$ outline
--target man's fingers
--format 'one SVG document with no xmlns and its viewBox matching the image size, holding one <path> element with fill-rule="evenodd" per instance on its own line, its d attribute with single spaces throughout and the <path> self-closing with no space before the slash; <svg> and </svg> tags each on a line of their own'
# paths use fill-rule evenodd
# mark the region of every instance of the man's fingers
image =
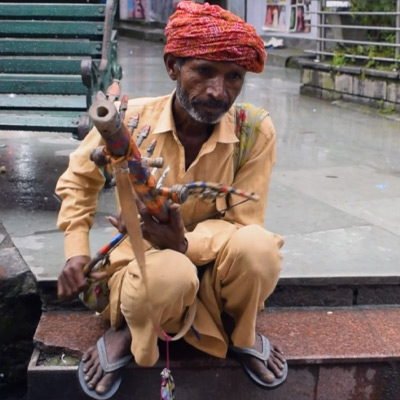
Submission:
<svg viewBox="0 0 400 400">
<path fill-rule="evenodd" d="M 173 203 L 172 203 L 170 207 L 170 216 L 171 220 L 181 220 L 181 208 L 179 204 Z"/>
<path fill-rule="evenodd" d="M 106 217 L 109 222 L 120 232 L 122 233 L 126 233 L 126 226 L 125 221 L 123 217 L 122 213 L 120 213 L 117 218 L 110 216 L 108 216 Z"/>
<path fill-rule="evenodd" d="M 71 290 L 73 294 L 77 294 L 87 288 L 87 282 L 83 273 L 83 268 L 79 267 L 74 270 L 70 274 L 66 274 Z"/>
<path fill-rule="evenodd" d="M 117 218 L 111 216 L 107 216 L 106 218 L 115 228 L 119 229 L 119 225 L 118 220 Z"/>
<path fill-rule="evenodd" d="M 57 290 L 57 294 L 59 298 L 63 298 L 67 297 L 65 285 L 64 278 L 61 274 L 59 278 L 58 277 Z"/>
<path fill-rule="evenodd" d="M 58 296 L 61 298 L 66 298 L 71 297 L 78 294 L 87 288 L 88 284 L 83 274 L 84 273 L 67 273 L 63 272 L 60 276 L 58 280 Z"/>
<path fill-rule="evenodd" d="M 74 292 L 76 291 L 75 286 L 74 284 L 71 284 L 71 280 L 66 277 L 65 275 L 61 275 L 58 280 L 58 297 L 62 299 L 66 299 L 70 298 L 76 294 L 78 294 Z"/>
<path fill-rule="evenodd" d="M 181 215 L 181 207 L 179 204 L 173 203 L 170 207 L 170 214 L 171 222 L 177 227 L 181 229 L 183 229 L 183 221 Z"/>
<path fill-rule="evenodd" d="M 107 272 L 105 271 L 95 271 L 90 273 L 90 277 L 94 279 L 95 280 L 101 280 L 107 277 Z"/>
<path fill-rule="evenodd" d="M 172 203 L 170 207 L 171 213 L 176 213 L 174 214 L 178 213 L 180 214 L 181 207 L 180 204 L 176 203 Z"/>
<path fill-rule="evenodd" d="M 138 196 L 135 196 L 135 201 L 137 208 L 139 211 L 144 208 L 144 204 L 143 203 L 139 198 Z"/>
</svg>

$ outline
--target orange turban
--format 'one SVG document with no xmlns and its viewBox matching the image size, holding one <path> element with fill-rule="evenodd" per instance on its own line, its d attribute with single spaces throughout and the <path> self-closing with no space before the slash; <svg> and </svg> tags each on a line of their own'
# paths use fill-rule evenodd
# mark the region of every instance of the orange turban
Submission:
<svg viewBox="0 0 400 400">
<path fill-rule="evenodd" d="M 230 12 L 216 5 L 210 5 L 206 3 L 202 5 L 188 1 L 178 3 L 176 12 L 171 16 L 165 29 L 166 43 L 164 54 L 171 54 L 177 57 L 185 58 L 189 57 L 215 61 L 233 62 L 243 67 L 248 71 L 259 73 L 263 71 L 266 55 L 263 41 L 256 32 L 254 27 Z"/>
</svg>

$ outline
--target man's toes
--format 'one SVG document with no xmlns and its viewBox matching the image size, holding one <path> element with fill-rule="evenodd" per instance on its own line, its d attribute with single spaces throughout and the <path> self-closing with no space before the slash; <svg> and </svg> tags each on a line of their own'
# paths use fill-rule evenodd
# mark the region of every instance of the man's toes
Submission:
<svg viewBox="0 0 400 400">
<path fill-rule="evenodd" d="M 278 361 L 280 360 L 273 359 L 271 356 L 270 359 L 268 361 L 268 369 L 271 370 L 275 377 L 279 378 L 283 376 L 282 369 L 283 369 L 283 365 Z"/>
<path fill-rule="evenodd" d="M 273 345 L 271 343 L 271 349 L 274 351 L 283 355 L 284 354 L 282 350 L 279 346 Z"/>
<path fill-rule="evenodd" d="M 85 380 L 86 382 L 91 381 L 98 372 L 100 370 L 101 373 L 102 371 L 102 370 L 98 361 L 94 363 L 93 363 L 86 368 L 84 368 L 83 370 L 85 374 Z M 85 366 L 86 367 L 86 363 Z"/>
<path fill-rule="evenodd" d="M 89 381 L 87 381 L 87 385 L 90 390 L 92 390 L 96 387 L 97 389 L 98 384 L 101 379 L 103 375 L 103 372 L 101 368 L 97 368 L 97 369 L 91 377 Z M 86 377 L 85 375 L 85 379 L 86 381 Z"/>
<path fill-rule="evenodd" d="M 83 358 L 82 361 L 84 364 L 83 368 L 83 372 L 86 373 L 93 367 L 94 361 L 90 358 L 85 361 Z"/>
<path fill-rule="evenodd" d="M 101 382 L 96 386 L 95 391 L 100 395 L 102 395 L 107 392 L 108 388 L 108 386 L 107 386 Z"/>
<path fill-rule="evenodd" d="M 276 377 L 272 372 L 267 369 L 265 369 L 265 370 L 259 373 L 258 375 L 264 382 L 269 383 L 273 383 L 276 378 Z"/>
<path fill-rule="evenodd" d="M 98 384 L 96 385 L 95 389 L 97 393 L 101 395 L 107 392 L 116 378 L 115 373 L 107 373 L 109 374 L 105 374 Z"/>
<path fill-rule="evenodd" d="M 92 367 L 91 369 L 83 370 L 85 374 L 84 378 L 85 382 L 87 382 L 91 381 L 94 375 L 95 371 Z"/>
<path fill-rule="evenodd" d="M 97 350 L 96 346 L 92 346 L 83 354 L 82 358 L 82 361 L 86 363 L 88 361 L 93 358 L 92 356 L 95 351 Z"/>
<path fill-rule="evenodd" d="M 277 354 L 272 353 L 270 357 L 271 364 L 275 364 L 278 368 L 282 370 L 284 367 L 284 363 L 280 358 L 275 355 Z"/>
<path fill-rule="evenodd" d="M 283 354 L 280 350 L 277 350 L 276 348 L 271 350 L 271 354 L 278 360 L 283 364 L 287 361 L 286 360 Z"/>
<path fill-rule="evenodd" d="M 97 358 L 92 355 L 94 354 L 90 351 L 87 351 L 82 357 L 82 359 L 81 359 L 84 364 L 83 368 L 83 372 L 86 373 L 93 367 L 96 363 Z"/>
</svg>

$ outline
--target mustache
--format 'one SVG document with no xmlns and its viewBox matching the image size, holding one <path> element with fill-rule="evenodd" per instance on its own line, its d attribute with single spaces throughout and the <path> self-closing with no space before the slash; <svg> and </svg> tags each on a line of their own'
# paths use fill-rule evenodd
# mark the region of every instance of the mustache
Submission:
<svg viewBox="0 0 400 400">
<path fill-rule="evenodd" d="M 203 106 L 213 108 L 222 109 L 226 111 L 229 110 L 230 104 L 224 101 L 215 99 L 203 100 L 202 100 L 197 99 L 192 101 L 192 105 L 195 106 Z"/>
</svg>

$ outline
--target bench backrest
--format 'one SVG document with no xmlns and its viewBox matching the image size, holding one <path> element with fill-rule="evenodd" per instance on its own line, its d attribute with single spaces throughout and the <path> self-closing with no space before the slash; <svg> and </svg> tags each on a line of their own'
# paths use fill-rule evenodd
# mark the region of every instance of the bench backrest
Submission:
<svg viewBox="0 0 400 400">
<path fill-rule="evenodd" d="M 54 107 L 64 110 L 87 111 L 97 90 L 105 91 L 113 79 L 121 79 L 121 70 L 117 61 L 117 40 L 113 25 L 118 0 L 108 0 L 106 4 L 96 1 L 89 2 L 76 0 L 72 2 L 48 0 L 44 2 L 16 2 L 0 3 L 0 95 L 4 96 L 0 101 L 0 109 L 12 108 L 30 111 L 27 102 L 36 98 L 22 97 L 22 95 L 36 95 L 71 96 L 63 102 L 62 98 L 54 99 Z M 44 108 L 48 107 L 45 103 L 53 101 L 49 98 L 42 97 L 41 101 Z M 8 95 L 9 99 L 7 108 L 7 100 L 4 95 Z M 32 108 L 37 108 L 38 104 L 32 104 Z M 17 129 L 9 125 L 8 129 Z"/>
</svg>

